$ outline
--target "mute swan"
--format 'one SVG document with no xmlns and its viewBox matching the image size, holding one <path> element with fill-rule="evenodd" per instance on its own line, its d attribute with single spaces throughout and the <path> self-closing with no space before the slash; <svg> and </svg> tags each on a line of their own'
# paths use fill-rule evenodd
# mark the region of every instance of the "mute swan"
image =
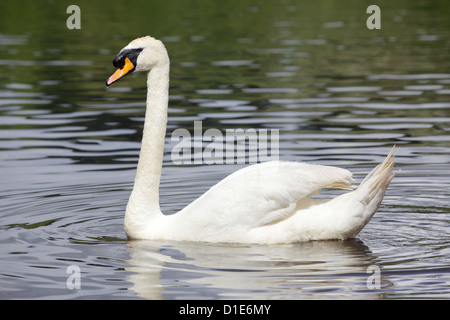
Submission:
<svg viewBox="0 0 450 320">
<path fill-rule="evenodd" d="M 369 221 L 379 207 L 386 190 L 394 175 L 394 147 L 385 160 L 368 174 L 356 190 L 351 184 L 352 175 L 349 171 L 335 167 L 284 161 L 273 161 L 248 166 L 235 172 L 211 188 L 206 193 L 176 214 L 166 216 L 161 212 L 159 202 L 159 189 L 168 111 L 169 72 L 170 62 L 166 49 L 162 42 L 147 35 L 132 41 L 120 51 L 113 61 L 116 71 L 106 82 L 107 87 L 133 71 L 147 71 L 147 102 L 142 142 L 134 184 L 125 213 L 124 226 L 127 236 L 131 239 L 140 239 L 271 244 L 318 240 L 343 239 L 354 238 Z M 313 200 L 309 196 L 316 193 L 323 187 L 330 187 L 353 190 L 329 200 Z"/>
</svg>

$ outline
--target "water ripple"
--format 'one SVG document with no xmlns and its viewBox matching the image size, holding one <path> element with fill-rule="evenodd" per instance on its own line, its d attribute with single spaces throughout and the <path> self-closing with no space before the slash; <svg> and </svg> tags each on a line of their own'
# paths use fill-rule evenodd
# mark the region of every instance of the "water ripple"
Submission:
<svg viewBox="0 0 450 320">
<path fill-rule="evenodd" d="M 51 299 L 309 299 L 332 298 L 353 299 L 450 298 L 449 273 L 450 121 L 450 75 L 444 68 L 448 64 L 449 28 L 439 4 L 426 7 L 412 5 L 405 11 L 400 2 L 392 4 L 393 19 L 383 19 L 383 28 L 378 34 L 361 27 L 351 5 L 342 3 L 339 20 L 332 19 L 336 6 L 323 4 L 321 16 L 307 4 L 283 3 L 249 6 L 245 1 L 215 4 L 204 0 L 200 17 L 196 8 L 160 5 L 174 18 L 159 18 L 150 2 L 142 3 L 146 10 L 133 11 L 134 23 L 103 10 L 94 2 L 84 4 L 83 29 L 71 32 L 45 18 L 61 11 L 51 3 L 23 16 L 24 7 L 11 1 L 2 20 L 5 27 L 0 36 L 0 258 L 0 298 Z M 133 182 L 139 152 L 145 106 L 145 75 L 132 76 L 117 86 L 105 89 L 104 81 L 113 69 L 110 62 L 116 50 L 136 34 L 134 28 L 148 22 L 148 12 L 154 13 L 151 23 L 155 23 L 171 54 L 170 109 L 160 196 L 162 210 L 168 214 L 175 213 L 242 165 L 177 165 L 171 160 L 172 132 L 181 127 L 193 133 L 195 121 L 202 121 L 202 132 L 208 129 L 279 129 L 280 159 L 339 166 L 351 170 L 358 184 L 377 163 L 381 162 L 394 144 L 400 147 L 396 156 L 396 175 L 378 211 L 356 240 L 307 243 L 282 246 L 228 245 L 141 241 L 127 241 L 123 227 L 123 216 Z M 67 289 L 67 266 L 81 267 L 81 290 Z M 370 270 L 380 268 L 380 288 L 370 289 L 367 284 Z M 338 194 L 333 190 L 326 190 L 325 196 Z M 113 30 L 106 36 L 100 30 Z M 99 22 L 98 34 L 92 31 Z"/>
</svg>

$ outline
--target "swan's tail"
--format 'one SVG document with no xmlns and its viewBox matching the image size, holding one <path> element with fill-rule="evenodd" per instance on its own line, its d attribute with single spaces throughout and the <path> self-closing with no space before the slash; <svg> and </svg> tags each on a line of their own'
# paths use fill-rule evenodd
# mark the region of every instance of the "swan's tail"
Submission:
<svg viewBox="0 0 450 320">
<path fill-rule="evenodd" d="M 344 239 L 354 238 L 368 223 L 378 209 L 383 199 L 385 192 L 394 176 L 393 170 L 394 166 L 395 145 L 384 161 L 372 170 L 361 183 L 356 190 L 339 196 L 329 201 L 330 205 L 335 208 L 338 207 L 342 208 L 338 212 L 340 219 L 334 221 L 341 221 L 334 225 L 338 235 L 337 238 Z"/>
<path fill-rule="evenodd" d="M 385 191 L 395 175 L 393 171 L 394 166 L 395 162 L 394 160 L 396 148 L 394 146 L 383 162 L 373 169 L 365 178 L 361 183 L 358 188 L 359 189 L 368 188 L 368 196 L 365 200 L 367 205 L 374 200 L 381 199 L 384 195 Z"/>
<path fill-rule="evenodd" d="M 373 169 L 365 178 L 354 192 L 358 194 L 360 202 L 364 205 L 363 222 L 361 229 L 367 224 L 378 209 L 381 203 L 387 188 L 395 175 L 393 170 L 395 162 L 394 160 L 396 147 L 394 146 L 383 162 Z"/>
</svg>

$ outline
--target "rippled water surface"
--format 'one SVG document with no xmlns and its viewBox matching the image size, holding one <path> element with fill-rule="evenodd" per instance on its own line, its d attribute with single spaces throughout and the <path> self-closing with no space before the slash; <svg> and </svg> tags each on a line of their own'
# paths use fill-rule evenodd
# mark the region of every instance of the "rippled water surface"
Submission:
<svg viewBox="0 0 450 320">
<path fill-rule="evenodd" d="M 0 299 L 330 299 L 448 299 L 450 295 L 449 203 L 450 189 L 450 26 L 446 1 L 381 1 L 381 31 L 366 28 L 366 6 L 359 1 L 307 3 L 296 1 L 187 1 L 180 5 L 171 0 L 158 3 L 139 1 L 112 2 L 105 8 L 101 2 L 77 1 L 81 9 L 81 30 L 68 30 L 66 6 L 63 2 L 4 0 L 0 8 Z M 171 81 L 169 119 L 161 191 L 161 206 L 166 213 L 176 212 L 241 165 L 177 165 L 171 160 L 172 132 L 179 127 L 193 131 L 195 121 L 202 121 L 203 129 L 279 129 L 279 158 L 339 166 L 352 170 L 358 183 L 397 144 L 397 173 L 377 214 L 355 240 L 318 242 L 273 246 L 127 241 L 123 228 L 123 214 L 132 186 L 139 149 L 144 115 L 146 82 L 144 74 L 133 75 L 106 90 L 105 80 L 113 71 L 112 58 L 129 40 L 148 33 L 164 41 L 171 57 Z M 71 288 L 70 266 L 79 267 L 81 289 Z M 379 283 L 371 282 L 378 273 Z"/>
</svg>

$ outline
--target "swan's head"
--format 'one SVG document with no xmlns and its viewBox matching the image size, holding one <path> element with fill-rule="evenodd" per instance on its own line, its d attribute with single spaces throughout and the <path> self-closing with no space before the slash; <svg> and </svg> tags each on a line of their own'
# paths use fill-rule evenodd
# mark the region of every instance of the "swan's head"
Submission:
<svg viewBox="0 0 450 320">
<path fill-rule="evenodd" d="M 107 79 L 106 84 L 108 86 L 122 78 L 126 75 L 135 71 L 149 71 L 156 66 L 161 65 L 169 65 L 169 60 L 167 52 L 162 42 L 149 36 L 138 38 L 132 41 L 119 52 L 113 60 L 113 64 L 117 69 L 113 75 Z"/>
</svg>

